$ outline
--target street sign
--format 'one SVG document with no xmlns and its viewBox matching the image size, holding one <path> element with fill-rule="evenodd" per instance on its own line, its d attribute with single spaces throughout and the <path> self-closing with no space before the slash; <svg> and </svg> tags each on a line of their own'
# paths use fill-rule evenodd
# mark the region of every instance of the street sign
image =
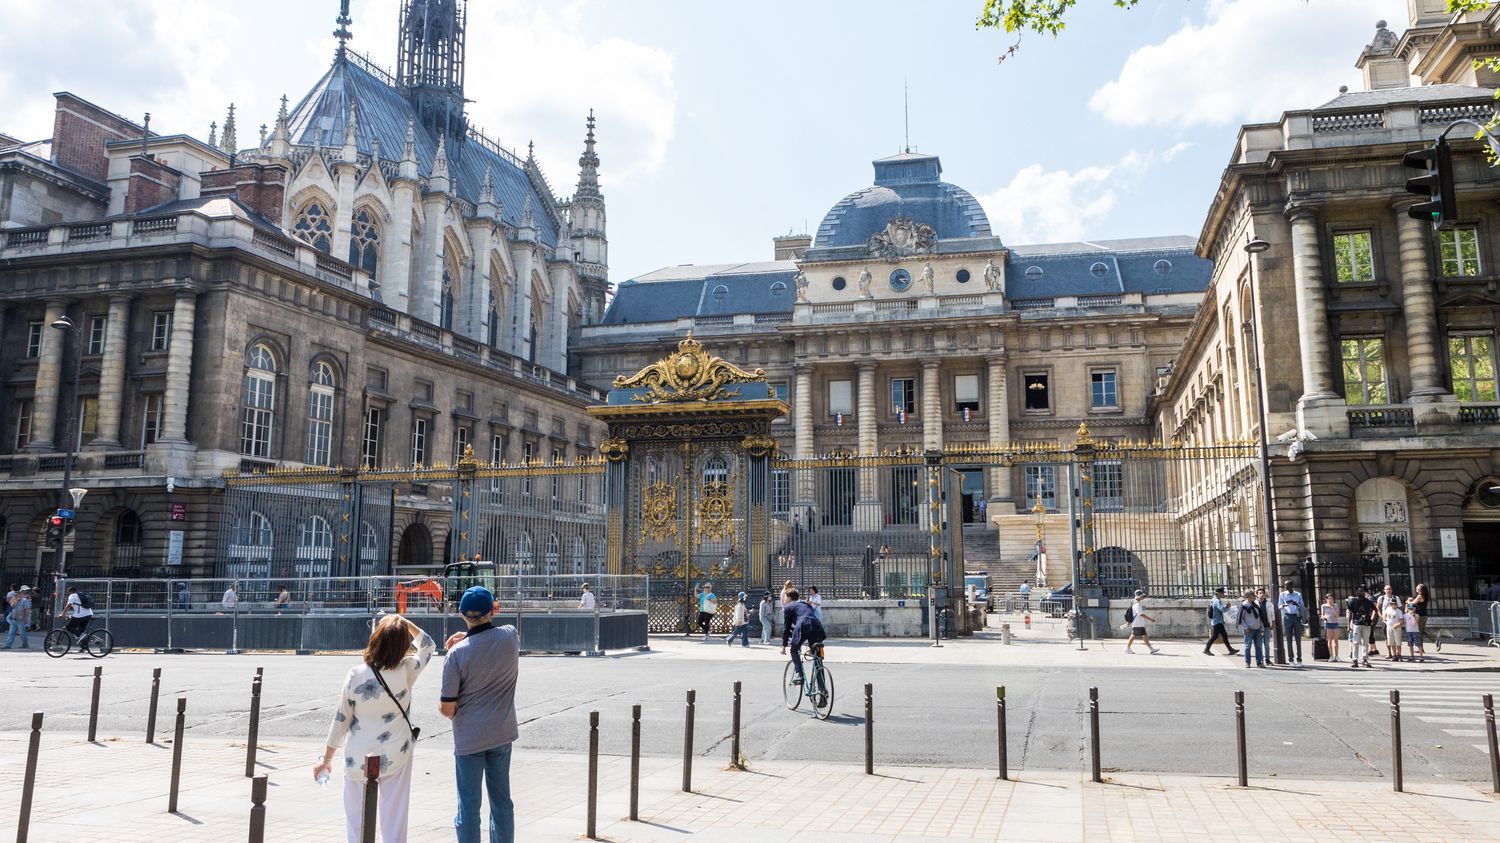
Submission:
<svg viewBox="0 0 1500 843">
<path fill-rule="evenodd" d="M 55 512 L 58 516 L 68 520 L 72 520 L 75 514 L 74 510 L 70 509 L 60 508 Z"/>
<path fill-rule="evenodd" d="M 168 547 L 167 551 L 166 564 L 170 566 L 180 566 L 182 563 L 183 552 L 184 532 L 180 530 L 174 530 L 168 532 Z"/>
<path fill-rule="evenodd" d="M 170 519 L 174 521 L 182 521 L 186 520 L 187 511 L 186 504 L 182 503 L 172 503 L 170 506 Z"/>
</svg>

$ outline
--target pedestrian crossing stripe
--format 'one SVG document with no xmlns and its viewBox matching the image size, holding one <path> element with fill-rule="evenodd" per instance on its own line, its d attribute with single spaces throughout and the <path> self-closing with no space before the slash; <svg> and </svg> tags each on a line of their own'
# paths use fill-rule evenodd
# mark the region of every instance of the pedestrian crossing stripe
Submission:
<svg viewBox="0 0 1500 843">
<path fill-rule="evenodd" d="M 1483 727 L 1483 695 L 1487 693 L 1500 697 L 1500 679 L 1493 674 L 1477 675 L 1432 675 L 1381 671 L 1377 673 L 1323 674 L 1311 678 L 1326 686 L 1334 686 L 1374 706 L 1388 705 L 1390 690 L 1399 691 L 1402 712 L 1418 722 L 1438 727 L 1441 732 L 1456 738 L 1478 738 L 1488 736 Z M 1488 743 L 1470 744 L 1478 751 L 1489 753 Z"/>
</svg>

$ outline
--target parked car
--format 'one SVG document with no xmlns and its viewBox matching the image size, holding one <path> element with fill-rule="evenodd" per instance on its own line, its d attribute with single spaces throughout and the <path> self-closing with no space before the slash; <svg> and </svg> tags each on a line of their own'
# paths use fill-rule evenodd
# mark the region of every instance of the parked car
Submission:
<svg viewBox="0 0 1500 843">
<path fill-rule="evenodd" d="M 982 606 L 984 611 L 988 613 L 993 611 L 992 595 L 989 574 L 985 572 L 966 572 L 964 576 L 964 586 L 967 593 L 972 587 L 972 604 Z"/>
<path fill-rule="evenodd" d="M 1058 618 L 1064 617 L 1073 607 L 1074 603 L 1073 584 L 1069 583 L 1048 593 L 1041 603 L 1041 611 L 1049 617 Z"/>
</svg>

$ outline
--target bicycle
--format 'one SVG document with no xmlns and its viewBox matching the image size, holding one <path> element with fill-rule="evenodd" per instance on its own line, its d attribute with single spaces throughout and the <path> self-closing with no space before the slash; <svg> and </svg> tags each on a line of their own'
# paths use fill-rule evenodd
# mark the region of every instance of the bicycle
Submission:
<svg viewBox="0 0 1500 843">
<path fill-rule="evenodd" d="M 834 697 L 834 684 L 830 673 L 827 669 L 822 659 L 823 645 L 819 642 L 800 654 L 804 665 L 804 684 L 798 684 L 793 681 L 796 675 L 793 665 L 789 661 L 784 670 L 784 700 L 788 710 L 797 710 L 803 697 L 805 686 L 807 699 L 813 706 L 813 716 L 825 721 L 831 714 Z"/>
<path fill-rule="evenodd" d="M 49 657 L 60 658 L 66 655 L 75 647 L 95 658 L 101 658 L 111 653 L 114 648 L 114 640 L 112 634 L 106 629 L 87 630 L 80 638 L 65 628 L 59 627 L 48 632 L 44 640 L 44 650 Z"/>
</svg>

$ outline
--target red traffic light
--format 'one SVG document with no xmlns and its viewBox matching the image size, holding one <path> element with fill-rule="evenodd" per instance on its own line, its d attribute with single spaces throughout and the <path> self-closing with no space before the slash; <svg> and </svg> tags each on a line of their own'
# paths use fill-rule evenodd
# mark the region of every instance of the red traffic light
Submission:
<svg viewBox="0 0 1500 843">
<path fill-rule="evenodd" d="M 59 515 L 54 515 L 49 517 L 48 521 L 48 525 L 52 527 L 59 528 L 63 527 L 66 523 L 64 518 Z"/>
</svg>

